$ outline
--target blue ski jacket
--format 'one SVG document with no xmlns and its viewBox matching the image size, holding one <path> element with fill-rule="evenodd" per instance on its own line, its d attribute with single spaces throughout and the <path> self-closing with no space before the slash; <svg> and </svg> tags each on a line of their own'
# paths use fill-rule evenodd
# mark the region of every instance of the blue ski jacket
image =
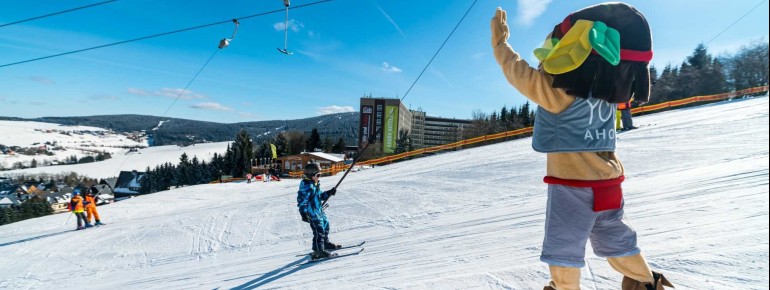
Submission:
<svg viewBox="0 0 770 290">
<path fill-rule="evenodd" d="M 297 204 L 300 214 L 304 216 L 308 216 L 313 222 L 322 221 L 325 223 L 327 219 L 322 209 L 322 203 L 329 198 L 328 192 L 322 192 L 320 189 L 320 182 L 314 184 L 311 180 L 303 179 L 300 184 L 297 199 Z"/>
</svg>

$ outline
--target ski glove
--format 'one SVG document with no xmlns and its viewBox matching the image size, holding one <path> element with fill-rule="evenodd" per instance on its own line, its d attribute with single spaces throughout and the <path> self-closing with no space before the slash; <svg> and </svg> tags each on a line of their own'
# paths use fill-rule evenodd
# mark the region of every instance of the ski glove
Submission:
<svg viewBox="0 0 770 290">
<path fill-rule="evenodd" d="M 310 222 L 310 219 L 309 214 L 305 213 L 306 214 L 301 214 L 302 217 L 302 221 L 308 223 Z"/>
<path fill-rule="evenodd" d="M 328 190 L 326 193 L 330 196 L 334 196 L 336 193 L 336 188 L 331 188 L 333 189 Z"/>
</svg>

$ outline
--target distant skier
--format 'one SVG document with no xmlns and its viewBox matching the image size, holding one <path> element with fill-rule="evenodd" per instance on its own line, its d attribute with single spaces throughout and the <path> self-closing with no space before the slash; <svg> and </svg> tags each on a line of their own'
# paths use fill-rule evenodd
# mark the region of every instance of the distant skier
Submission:
<svg viewBox="0 0 770 290">
<path fill-rule="evenodd" d="M 304 174 L 303 179 L 300 184 L 297 199 L 297 204 L 302 221 L 310 223 L 311 228 L 313 232 L 312 254 L 311 259 L 317 259 L 328 258 L 333 255 L 327 250 L 340 248 L 340 245 L 329 242 L 329 224 L 321 204 L 336 193 L 335 187 L 322 193 L 319 180 L 321 176 L 320 167 L 314 163 L 310 163 L 304 167 Z"/>
<path fill-rule="evenodd" d="M 622 131 L 627 131 L 637 129 L 637 127 L 633 126 L 632 114 L 631 113 L 632 103 L 634 103 L 634 98 L 632 97 L 629 101 L 624 103 L 618 104 L 618 109 L 621 113 L 622 127 Z"/>
<path fill-rule="evenodd" d="M 246 176 L 247 183 L 251 183 L 252 179 L 252 175 L 251 173 L 247 173 Z"/>
<path fill-rule="evenodd" d="M 671 285 L 661 274 L 651 271 L 638 246 L 636 232 L 623 221 L 624 207 L 621 184 L 624 179 L 624 168 L 615 153 L 614 117 L 617 103 L 623 103 L 635 96 L 637 101 L 645 101 L 649 98 L 650 82 L 648 64 L 652 57 L 652 39 L 649 27 L 643 15 L 627 4 L 614 2 L 595 5 L 572 13 L 556 26 L 545 42 L 545 46 L 534 51 L 541 63 L 538 69 L 534 69 L 508 44 L 509 30 L 505 11 L 498 8 L 491 22 L 492 42 L 495 57 L 508 81 L 520 92 L 538 105 L 532 141 L 534 151 L 547 153 L 547 176 L 543 179 L 548 185 L 548 197 L 546 210 L 545 233 L 540 260 L 549 265 L 551 280 L 546 289 L 580 289 L 580 268 L 585 265 L 585 245 L 590 238 L 595 255 L 606 257 L 612 268 L 625 275 L 621 286 L 623 290 L 661 289 Z"/>
<path fill-rule="evenodd" d="M 87 189 L 84 203 L 85 207 L 86 215 L 86 227 L 91 227 L 92 216 L 95 220 L 94 225 L 99 226 L 103 225 L 100 220 L 98 212 L 96 208 L 96 204 L 98 201 L 98 195 L 95 195 L 93 191 L 97 188 L 93 187 L 91 189 Z M 98 193 L 98 190 L 95 191 Z"/>
<path fill-rule="evenodd" d="M 73 192 L 73 196 L 70 201 L 69 208 L 75 215 L 77 219 L 77 230 L 81 230 L 91 226 L 86 219 L 84 207 L 83 200 L 80 189 L 75 189 Z"/>
</svg>

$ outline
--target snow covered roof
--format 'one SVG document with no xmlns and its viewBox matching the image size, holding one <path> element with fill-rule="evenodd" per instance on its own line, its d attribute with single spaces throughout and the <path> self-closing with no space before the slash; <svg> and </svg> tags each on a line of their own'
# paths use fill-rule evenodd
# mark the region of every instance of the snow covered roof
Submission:
<svg viewBox="0 0 770 290">
<path fill-rule="evenodd" d="M 17 199 L 15 195 L 9 195 L 5 197 L 4 196 L 1 200 L 0 198 L 0 206 L 20 205 L 20 203 L 18 199 Z"/>
<path fill-rule="evenodd" d="M 7 197 L 3 197 L 5 198 L 0 199 L 0 206 L 9 206 L 15 204 Z"/>
<path fill-rule="evenodd" d="M 345 160 L 343 159 L 333 155 L 321 152 L 308 152 L 307 154 L 323 159 L 333 162 L 341 162 Z"/>
</svg>

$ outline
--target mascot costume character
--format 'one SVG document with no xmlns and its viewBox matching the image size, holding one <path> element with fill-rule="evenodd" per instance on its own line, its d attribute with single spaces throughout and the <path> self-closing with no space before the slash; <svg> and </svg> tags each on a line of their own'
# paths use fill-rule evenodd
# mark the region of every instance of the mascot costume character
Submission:
<svg viewBox="0 0 770 290">
<path fill-rule="evenodd" d="M 585 263 L 585 247 L 589 238 L 595 255 L 606 258 L 612 268 L 624 275 L 621 285 L 622 290 L 662 289 L 673 286 L 662 274 L 652 271 L 637 245 L 637 233 L 623 221 L 624 202 L 621 185 L 624 179 L 624 167 L 615 153 L 615 115 L 617 104 L 627 102 L 632 98 L 639 102 L 647 102 L 650 91 L 650 75 L 648 65 L 653 56 L 651 31 L 645 17 L 634 8 L 626 4 L 614 2 L 595 5 L 573 12 L 556 25 L 541 47 L 533 52 L 540 62 L 537 69 L 532 68 L 508 43 L 509 32 L 505 10 L 498 8 L 491 22 L 492 42 L 495 57 L 509 83 L 538 106 L 536 114 L 532 145 L 535 151 L 547 154 L 547 168 L 544 180 L 548 187 L 545 232 L 540 260 L 549 265 L 551 280 L 546 289 L 571 290 L 580 288 L 580 272 Z"/>
</svg>

